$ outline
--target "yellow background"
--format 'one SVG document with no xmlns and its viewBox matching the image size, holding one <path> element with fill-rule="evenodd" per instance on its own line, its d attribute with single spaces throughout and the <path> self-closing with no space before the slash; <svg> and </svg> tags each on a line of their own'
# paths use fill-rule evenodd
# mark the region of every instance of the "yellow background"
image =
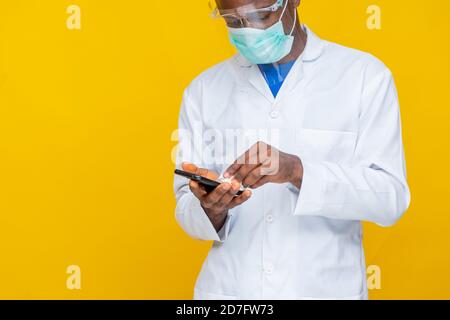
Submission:
<svg viewBox="0 0 450 320">
<path fill-rule="evenodd" d="M 234 53 L 222 23 L 209 20 L 207 1 L 137 1 L 76 0 L 72 1 L 1 0 L 0 9 L 0 298 L 65 298 L 69 299 L 114 298 L 191 298 L 194 281 L 211 243 L 192 241 L 177 225 L 174 218 L 171 151 L 175 144 L 170 135 L 176 127 L 182 91 L 198 73 Z M 366 263 L 380 265 L 382 272 L 382 289 L 370 291 L 371 298 L 450 298 L 450 263 L 449 154 L 450 30 L 448 0 L 370 0 L 304 0 L 299 11 L 302 19 L 322 38 L 371 52 L 383 60 L 394 73 L 401 101 L 409 183 L 412 191 L 412 207 L 398 225 L 389 229 L 365 225 Z M 373 3 L 382 8 L 382 31 L 369 31 L 366 26 L 366 9 Z M 71 291 L 66 288 L 66 266 L 80 265 L 82 273 L 82 289 Z M 73 3 L 81 7 L 82 30 L 68 30 L 66 8 Z"/>
</svg>

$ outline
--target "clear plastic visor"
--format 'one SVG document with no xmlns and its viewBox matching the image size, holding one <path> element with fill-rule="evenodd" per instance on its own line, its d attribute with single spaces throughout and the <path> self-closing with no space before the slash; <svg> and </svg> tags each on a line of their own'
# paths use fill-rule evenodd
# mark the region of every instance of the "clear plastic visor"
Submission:
<svg viewBox="0 0 450 320">
<path fill-rule="evenodd" d="M 228 27 L 237 28 L 251 27 L 264 29 L 271 26 L 280 19 L 286 0 L 261 0 L 255 1 L 246 5 L 234 8 L 220 8 L 221 1 L 210 0 L 210 7 L 212 11 L 211 16 L 216 19 L 223 18 Z M 220 6 L 216 6 L 218 2 Z"/>
</svg>

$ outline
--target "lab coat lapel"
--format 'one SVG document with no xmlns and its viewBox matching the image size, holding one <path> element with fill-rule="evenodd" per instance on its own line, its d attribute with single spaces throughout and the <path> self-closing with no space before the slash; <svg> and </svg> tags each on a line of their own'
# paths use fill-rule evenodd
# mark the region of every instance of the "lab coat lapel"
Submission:
<svg viewBox="0 0 450 320">
<path fill-rule="evenodd" d="M 301 56 L 296 61 L 284 82 L 275 100 L 277 104 L 278 103 L 285 98 L 289 97 L 292 91 L 297 89 L 305 79 L 305 73 L 308 69 L 312 62 L 316 61 L 322 53 L 323 49 L 323 41 L 319 38 L 304 24 L 303 28 L 307 34 L 307 42 L 304 50 Z"/>
<path fill-rule="evenodd" d="M 244 83 L 247 83 L 257 91 L 271 103 L 273 103 L 275 99 L 267 83 L 257 65 L 251 64 L 246 58 L 239 54 L 237 56 L 237 61 L 239 65 L 243 79 Z"/>
<path fill-rule="evenodd" d="M 275 99 L 276 102 L 278 103 L 285 98 L 289 96 L 289 95 L 301 82 L 303 78 L 304 74 L 304 67 L 303 62 L 299 58 L 294 64 L 291 69 L 283 83 Z"/>
</svg>

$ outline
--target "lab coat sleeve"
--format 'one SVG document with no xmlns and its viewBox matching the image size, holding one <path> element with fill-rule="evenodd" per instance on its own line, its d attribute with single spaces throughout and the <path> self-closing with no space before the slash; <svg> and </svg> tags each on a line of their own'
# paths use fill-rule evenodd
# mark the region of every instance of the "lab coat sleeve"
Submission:
<svg viewBox="0 0 450 320">
<path fill-rule="evenodd" d="M 200 240 L 224 242 L 228 236 L 231 218 L 231 214 L 229 214 L 222 229 L 218 233 L 204 211 L 199 201 L 189 189 L 189 179 L 175 175 L 174 178 L 174 188 L 176 200 L 176 208 L 175 212 L 176 220 L 183 230 L 193 238 Z M 203 146 L 201 114 L 198 106 L 193 103 L 188 88 L 184 94 L 179 119 L 178 140 L 179 140 L 176 158 L 176 165 L 180 170 L 182 162 L 189 162 L 195 164 L 200 167 L 206 168 L 202 159 Z"/>
<path fill-rule="evenodd" d="M 354 158 L 350 165 L 343 165 L 326 161 L 320 162 L 302 159 L 304 173 L 301 188 L 297 193 L 294 215 L 301 216 L 319 216 L 336 219 L 366 221 L 375 223 L 381 226 L 392 226 L 398 221 L 409 206 L 410 200 L 410 193 L 406 178 L 406 172 L 401 129 L 400 113 L 396 88 L 390 71 L 385 68 L 370 79 L 364 87 L 361 100 L 360 123 Z"/>
</svg>

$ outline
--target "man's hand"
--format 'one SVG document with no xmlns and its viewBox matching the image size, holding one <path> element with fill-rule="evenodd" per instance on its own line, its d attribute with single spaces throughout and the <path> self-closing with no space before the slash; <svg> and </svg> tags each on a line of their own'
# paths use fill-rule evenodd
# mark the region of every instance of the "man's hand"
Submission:
<svg viewBox="0 0 450 320">
<path fill-rule="evenodd" d="M 214 190 L 208 194 L 206 191 L 198 182 L 191 180 L 189 185 L 192 192 L 200 201 L 201 205 L 215 228 L 217 232 L 222 228 L 226 219 L 229 210 L 247 201 L 251 196 L 251 191 L 247 190 L 239 196 L 235 197 L 240 188 L 240 183 L 235 181 L 232 183 L 223 183 Z M 199 175 L 212 180 L 215 180 L 219 177 L 217 173 L 204 169 L 188 163 L 182 163 L 182 170 Z"/>
<path fill-rule="evenodd" d="M 263 142 L 259 142 L 254 145 L 233 163 L 226 171 L 224 175 L 225 178 L 233 178 L 247 187 L 254 189 L 258 188 L 268 183 L 276 183 L 280 184 L 289 182 L 300 189 L 303 177 L 303 167 L 300 158 L 294 155 L 284 153 L 269 145 Z"/>
</svg>

